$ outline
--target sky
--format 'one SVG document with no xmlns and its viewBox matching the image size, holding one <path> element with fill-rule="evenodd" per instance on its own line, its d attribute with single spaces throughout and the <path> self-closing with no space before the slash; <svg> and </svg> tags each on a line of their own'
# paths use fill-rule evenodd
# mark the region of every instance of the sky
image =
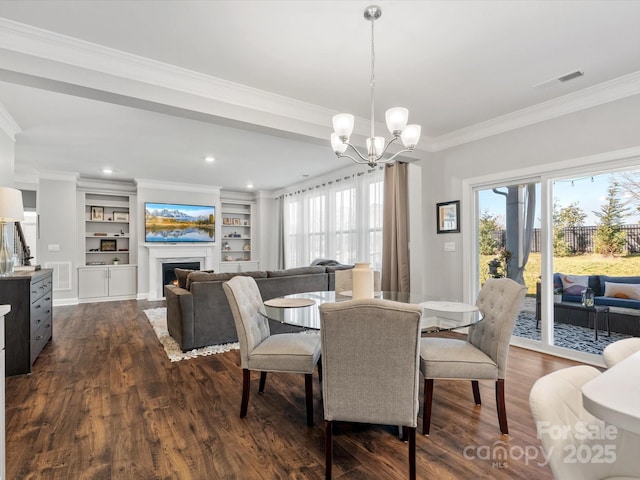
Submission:
<svg viewBox="0 0 640 480">
<path fill-rule="evenodd" d="M 610 183 L 615 174 L 603 174 L 605 175 L 586 176 L 554 181 L 553 196 L 559 207 L 562 208 L 576 202 L 578 206 L 587 216 L 584 222 L 584 226 L 597 225 L 598 219 L 593 212 L 600 212 L 601 206 L 605 200 Z M 495 194 L 489 189 L 482 191 L 479 195 L 481 212 L 488 211 L 491 215 L 498 215 L 498 221 L 504 225 L 505 205 L 503 196 Z M 635 224 L 640 223 L 640 215 L 634 214 L 625 218 L 625 224 Z M 536 218 L 535 227 L 539 229 L 541 216 L 540 209 L 540 202 L 538 201 L 536 207 Z M 539 198 L 540 190 L 538 185 L 537 193 Z M 637 212 L 634 206 L 630 211 Z"/>
</svg>

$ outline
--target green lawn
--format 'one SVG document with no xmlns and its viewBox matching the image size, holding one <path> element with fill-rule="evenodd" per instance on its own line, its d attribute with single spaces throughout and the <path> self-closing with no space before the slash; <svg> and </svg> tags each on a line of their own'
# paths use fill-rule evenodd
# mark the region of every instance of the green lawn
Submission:
<svg viewBox="0 0 640 480">
<path fill-rule="evenodd" d="M 606 257 L 595 254 L 580 255 L 564 257 L 555 257 L 553 271 L 569 274 L 586 275 L 635 276 L 640 276 L 640 255 L 632 255 L 617 257 Z M 529 295 L 535 295 L 535 285 L 539 278 L 541 257 L 540 253 L 531 253 L 525 271 L 524 277 Z M 488 263 L 495 256 L 480 256 L 480 275 L 483 282 L 488 276 Z"/>
</svg>

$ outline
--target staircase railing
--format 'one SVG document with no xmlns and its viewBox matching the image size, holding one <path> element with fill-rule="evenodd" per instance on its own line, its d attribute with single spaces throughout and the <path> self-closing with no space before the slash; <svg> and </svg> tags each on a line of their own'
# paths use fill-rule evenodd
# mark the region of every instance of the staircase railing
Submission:
<svg viewBox="0 0 640 480">
<path fill-rule="evenodd" d="M 14 235 L 14 252 L 18 258 L 18 262 L 15 264 L 17 265 L 31 266 L 30 260 L 34 257 L 32 257 L 30 252 L 30 248 L 27 244 L 20 222 L 15 222 Z"/>
</svg>

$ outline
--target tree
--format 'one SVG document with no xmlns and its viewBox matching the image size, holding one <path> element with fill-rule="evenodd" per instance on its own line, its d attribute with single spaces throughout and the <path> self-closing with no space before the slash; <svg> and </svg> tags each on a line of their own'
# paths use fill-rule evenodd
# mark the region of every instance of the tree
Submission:
<svg viewBox="0 0 640 480">
<path fill-rule="evenodd" d="M 621 228 L 624 219 L 628 214 L 628 210 L 620 198 L 620 186 L 615 180 L 609 185 L 607 196 L 601 208 L 600 212 L 593 212 L 600 220 L 595 233 L 594 249 L 597 253 L 609 256 L 613 256 L 623 252 L 626 241 L 626 234 Z"/>
<path fill-rule="evenodd" d="M 627 204 L 634 206 L 637 212 L 640 212 L 640 172 L 634 171 L 632 172 L 625 172 L 619 175 L 619 184 L 621 190 L 628 199 Z"/>
<path fill-rule="evenodd" d="M 494 233 L 502 230 L 497 220 L 497 216 L 489 214 L 488 211 L 484 211 L 480 217 L 479 226 L 479 251 L 481 255 L 494 255 L 502 244 L 494 237 Z"/>
<path fill-rule="evenodd" d="M 558 202 L 554 200 L 553 212 L 554 254 L 558 256 L 566 256 L 575 253 L 575 249 L 566 242 L 565 235 L 565 229 L 574 229 L 584 225 L 584 221 L 587 215 L 579 206 L 576 201 L 563 208 L 559 208 Z M 584 249 L 584 235 L 581 237 L 577 238 L 580 250 Z"/>
<path fill-rule="evenodd" d="M 560 225 L 564 228 L 573 228 L 583 226 L 587 215 L 578 205 L 578 202 L 574 202 L 567 206 L 568 207 L 563 207 L 558 213 L 558 221 Z"/>
</svg>

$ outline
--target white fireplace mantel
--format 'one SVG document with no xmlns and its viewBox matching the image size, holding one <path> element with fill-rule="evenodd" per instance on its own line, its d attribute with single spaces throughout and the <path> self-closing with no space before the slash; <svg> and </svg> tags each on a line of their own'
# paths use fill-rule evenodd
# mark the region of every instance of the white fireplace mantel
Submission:
<svg viewBox="0 0 640 480">
<path fill-rule="evenodd" d="M 147 248 L 149 252 L 149 287 L 148 300 L 160 300 L 164 298 L 162 280 L 162 264 L 169 262 L 200 262 L 200 268 L 203 270 L 211 270 L 213 267 L 214 252 L 215 244 L 203 244 L 199 245 L 189 244 L 160 244 L 146 243 L 142 245 Z"/>
</svg>

